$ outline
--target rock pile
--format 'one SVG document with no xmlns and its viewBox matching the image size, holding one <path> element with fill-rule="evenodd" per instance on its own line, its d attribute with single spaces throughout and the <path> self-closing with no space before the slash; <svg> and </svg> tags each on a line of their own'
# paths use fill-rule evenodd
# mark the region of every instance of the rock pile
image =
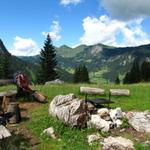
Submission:
<svg viewBox="0 0 150 150">
<path fill-rule="evenodd" d="M 109 131 L 111 128 L 118 127 L 122 124 L 122 121 L 121 121 L 125 114 L 122 112 L 121 108 L 112 109 L 108 110 L 107 108 L 102 108 L 97 110 L 96 113 L 92 110 L 96 110 L 95 109 L 92 104 L 88 103 L 87 103 L 83 100 L 76 98 L 74 94 L 71 94 L 67 95 L 60 95 L 55 97 L 50 104 L 49 108 L 49 112 L 52 116 L 56 117 L 65 123 L 73 127 L 74 126 L 81 127 L 96 128 L 105 131 Z M 90 113 L 93 112 L 95 113 Z"/>
<path fill-rule="evenodd" d="M 125 115 L 126 114 L 122 112 L 121 108 L 112 109 L 108 110 L 107 108 L 102 108 L 97 110 L 97 114 L 94 114 L 90 115 L 90 119 L 87 123 L 87 126 L 90 128 L 95 128 L 99 129 L 103 131 L 109 131 L 111 128 L 120 127 L 121 124 L 122 126 L 122 120 Z"/>
</svg>

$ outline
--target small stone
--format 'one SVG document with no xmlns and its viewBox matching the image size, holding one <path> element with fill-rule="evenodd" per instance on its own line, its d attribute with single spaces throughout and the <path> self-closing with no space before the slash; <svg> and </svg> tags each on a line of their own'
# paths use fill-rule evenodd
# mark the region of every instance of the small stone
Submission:
<svg viewBox="0 0 150 150">
<path fill-rule="evenodd" d="M 122 121 L 119 119 L 115 120 L 114 123 L 115 123 L 117 128 L 118 128 L 122 125 Z"/>
<path fill-rule="evenodd" d="M 121 108 L 120 107 L 115 109 L 110 110 L 110 114 L 109 112 L 111 118 L 113 121 L 118 119 L 122 119 L 123 118 L 123 114 Z"/>
<path fill-rule="evenodd" d="M 42 132 L 45 133 L 49 136 L 54 139 L 57 139 L 57 136 L 56 135 L 53 127 L 50 127 L 46 129 Z"/>
<path fill-rule="evenodd" d="M 94 142 L 100 140 L 100 138 L 101 138 L 99 133 L 90 135 L 87 136 L 88 142 L 91 146 L 92 142 Z"/>
<path fill-rule="evenodd" d="M 109 110 L 106 108 L 100 108 L 102 109 L 98 109 L 97 112 L 100 116 L 102 118 L 108 116 L 109 116 Z"/>
<path fill-rule="evenodd" d="M 124 128 L 120 130 L 120 132 L 124 132 L 126 130 Z"/>
</svg>

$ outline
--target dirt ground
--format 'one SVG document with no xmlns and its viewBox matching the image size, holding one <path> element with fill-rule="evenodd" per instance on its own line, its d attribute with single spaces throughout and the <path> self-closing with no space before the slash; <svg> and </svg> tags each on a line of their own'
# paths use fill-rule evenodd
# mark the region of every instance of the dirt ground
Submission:
<svg viewBox="0 0 150 150">
<path fill-rule="evenodd" d="M 29 110 L 39 107 L 41 104 L 37 102 L 24 102 L 26 103 L 21 103 L 19 104 L 21 115 L 22 120 L 21 121 L 19 124 L 8 124 L 7 127 L 10 131 L 12 133 L 16 135 L 21 135 L 24 139 L 28 141 L 29 145 L 33 147 L 32 148 L 33 150 L 35 146 L 36 148 L 36 145 L 40 143 L 40 142 L 37 138 L 33 136 L 31 132 L 28 130 L 24 124 L 24 122 L 28 121 L 32 118 L 31 117 L 28 112 L 29 112 Z"/>
</svg>

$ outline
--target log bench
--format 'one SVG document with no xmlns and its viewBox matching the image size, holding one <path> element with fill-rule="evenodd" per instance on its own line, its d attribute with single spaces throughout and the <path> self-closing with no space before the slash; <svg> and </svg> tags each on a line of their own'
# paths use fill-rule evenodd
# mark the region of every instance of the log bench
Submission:
<svg viewBox="0 0 150 150">
<path fill-rule="evenodd" d="M 11 91 L 0 92 L 0 106 L 1 106 L 3 111 L 6 112 L 8 107 L 9 103 L 15 101 L 16 96 L 17 92 L 16 90 L 9 90 Z"/>
<path fill-rule="evenodd" d="M 112 96 L 130 96 L 130 90 L 126 89 L 110 89 L 109 91 L 109 95 Z"/>
<path fill-rule="evenodd" d="M 109 108 L 109 104 L 113 103 L 113 101 L 109 100 L 111 99 L 99 98 L 88 98 L 88 95 L 92 95 L 96 96 L 97 95 L 102 96 L 103 95 L 104 97 L 105 93 L 105 90 L 100 88 L 85 87 L 80 87 L 80 92 L 81 94 L 85 94 L 85 101 L 88 102 L 92 103 L 96 108 L 102 107 L 103 104 L 108 104 L 108 106 Z"/>
</svg>

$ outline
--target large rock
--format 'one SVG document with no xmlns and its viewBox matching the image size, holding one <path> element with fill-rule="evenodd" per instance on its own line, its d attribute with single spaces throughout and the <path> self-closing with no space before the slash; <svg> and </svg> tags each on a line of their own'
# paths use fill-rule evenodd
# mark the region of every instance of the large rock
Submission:
<svg viewBox="0 0 150 150">
<path fill-rule="evenodd" d="M 106 138 L 102 144 L 103 144 L 103 150 L 133 150 L 134 149 L 134 145 L 132 141 L 131 140 L 120 137 L 113 137 L 109 136 L 111 137 Z"/>
<path fill-rule="evenodd" d="M 128 112 L 126 116 L 127 116 L 129 123 L 133 128 L 139 132 L 145 132 L 150 133 L 150 111 L 147 111 L 143 112 Z"/>
<path fill-rule="evenodd" d="M 7 138 L 11 136 L 11 134 L 7 128 L 4 127 L 6 126 L 0 125 L 0 140 L 3 140 L 1 139 Z"/>
<path fill-rule="evenodd" d="M 91 115 L 91 120 L 88 121 L 87 126 L 90 128 L 94 128 L 99 129 L 103 131 L 109 131 L 109 130 L 113 123 L 111 121 L 107 121 L 103 119 L 98 115 Z"/>
<path fill-rule="evenodd" d="M 86 126 L 87 118 L 87 109 L 86 104 L 84 100 L 81 100 L 75 97 L 74 94 L 71 94 L 67 95 L 60 95 L 55 97 L 50 104 L 49 108 L 49 112 L 51 115 L 56 117 L 61 120 L 65 123 L 71 126 L 84 127 Z"/>
<path fill-rule="evenodd" d="M 110 113 L 109 113 L 112 120 L 114 121 L 118 119 L 122 119 L 123 117 L 123 113 L 121 109 L 121 108 L 118 107 L 118 108 L 110 110 Z"/>
</svg>

